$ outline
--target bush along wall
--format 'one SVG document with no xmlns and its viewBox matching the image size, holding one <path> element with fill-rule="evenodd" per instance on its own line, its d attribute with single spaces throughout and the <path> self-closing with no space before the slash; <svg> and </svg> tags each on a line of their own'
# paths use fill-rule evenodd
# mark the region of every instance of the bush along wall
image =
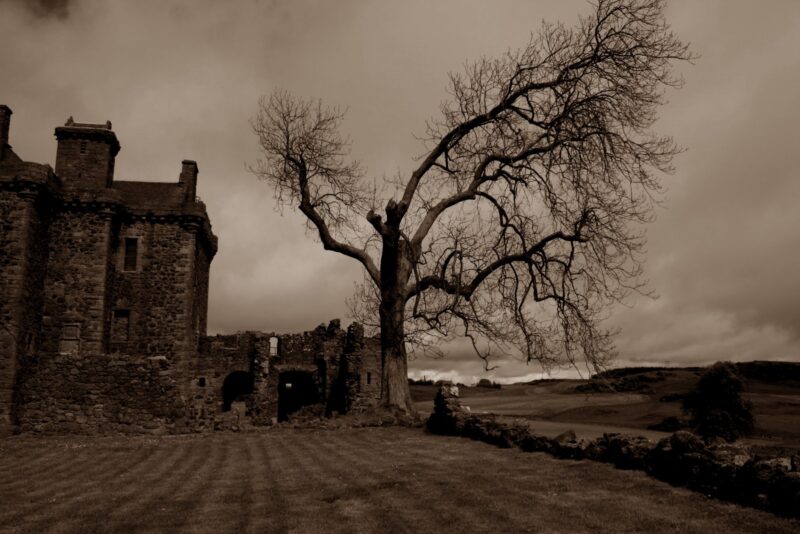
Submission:
<svg viewBox="0 0 800 534">
<path fill-rule="evenodd" d="M 525 422 L 508 422 L 491 415 L 475 415 L 460 404 L 457 386 L 447 383 L 440 386 L 435 399 L 433 412 L 426 423 L 431 433 L 466 437 L 502 447 L 517 447 L 526 452 L 545 452 L 562 459 L 589 460 L 611 463 L 619 468 L 645 471 L 656 478 L 677 486 L 682 486 L 719 498 L 767 510 L 789 517 L 800 517 L 800 457 L 766 459 L 755 455 L 744 445 L 727 443 L 709 445 L 691 432 L 679 431 L 657 442 L 638 436 L 610 433 L 594 440 L 578 439 L 572 430 L 553 438 L 537 435 Z"/>
</svg>

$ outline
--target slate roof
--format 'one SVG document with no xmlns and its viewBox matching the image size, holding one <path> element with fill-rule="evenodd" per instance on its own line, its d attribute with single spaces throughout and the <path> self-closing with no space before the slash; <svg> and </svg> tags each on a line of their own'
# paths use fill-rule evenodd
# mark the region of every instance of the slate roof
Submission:
<svg viewBox="0 0 800 534">
<path fill-rule="evenodd" d="M 185 190 L 178 182 L 148 182 L 118 181 L 114 180 L 112 188 L 120 191 L 123 203 L 132 210 L 151 210 L 155 211 L 166 210 L 180 210 L 184 203 Z"/>
</svg>

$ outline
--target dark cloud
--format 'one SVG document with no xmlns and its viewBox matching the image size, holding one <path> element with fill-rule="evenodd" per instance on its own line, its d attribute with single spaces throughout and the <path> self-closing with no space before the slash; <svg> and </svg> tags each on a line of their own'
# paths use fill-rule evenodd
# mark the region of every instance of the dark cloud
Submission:
<svg viewBox="0 0 800 534">
<path fill-rule="evenodd" d="M 224 2 L 176 0 L 168 2 L 27 2 L 0 0 L 0 58 L 3 103 L 14 109 L 11 143 L 26 159 L 54 163 L 53 128 L 71 115 L 84 122 L 112 121 L 123 146 L 115 171 L 120 179 L 175 181 L 184 157 L 200 162 L 199 193 L 207 204 L 221 248 L 212 266 L 209 327 L 213 332 L 246 329 L 298 331 L 347 313 L 344 301 L 361 275 L 355 262 L 326 252 L 307 234 L 303 219 L 295 213 L 276 214 L 271 191 L 245 170 L 259 155 L 248 121 L 260 95 L 279 87 L 350 108 L 344 126 L 353 141 L 353 150 L 375 179 L 408 172 L 422 147 L 415 139 L 446 96 L 447 71 L 460 69 L 466 60 L 496 54 L 525 43 L 542 18 L 570 23 L 589 8 L 586 2 L 475 1 L 343 2 Z M 615 309 L 609 324 L 623 328 L 618 341 L 621 363 L 706 363 L 717 359 L 800 358 L 800 231 L 799 188 L 795 160 L 800 148 L 794 125 L 800 123 L 800 57 L 800 2 L 771 2 L 768 8 L 745 1 L 670 2 L 668 15 L 675 31 L 703 55 L 695 66 L 682 66 L 686 88 L 670 93 L 658 127 L 689 149 L 676 160 L 677 174 L 667 178 L 667 206 L 649 228 L 648 277 L 660 300 L 631 299 L 629 308 Z M 464 345 L 454 344 L 445 360 L 416 359 L 410 364 L 415 373 L 450 373 L 463 380 L 485 375 L 480 362 Z M 541 370 L 510 359 L 489 375 L 497 379 L 537 375 Z M 53 22 L 42 32 L 30 25 L 32 19 Z"/>
<path fill-rule="evenodd" d="M 70 8 L 73 3 L 72 0 L 0 0 L 0 4 L 5 3 L 14 3 L 26 9 L 29 14 L 37 19 L 53 19 L 62 20 L 67 19 L 70 13 Z"/>
</svg>

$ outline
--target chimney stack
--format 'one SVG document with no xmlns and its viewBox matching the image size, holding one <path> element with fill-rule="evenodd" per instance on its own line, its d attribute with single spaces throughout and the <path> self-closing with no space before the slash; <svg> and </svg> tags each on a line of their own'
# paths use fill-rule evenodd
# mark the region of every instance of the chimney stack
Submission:
<svg viewBox="0 0 800 534">
<path fill-rule="evenodd" d="M 179 179 L 179 184 L 186 189 L 185 190 L 184 198 L 186 202 L 195 202 L 196 198 L 196 191 L 198 167 L 195 161 L 191 160 L 182 160 L 182 170 Z"/>
<path fill-rule="evenodd" d="M 0 105 L 0 161 L 4 158 L 6 150 L 5 150 L 9 140 L 10 118 L 12 114 L 12 110 L 6 105 Z"/>
</svg>

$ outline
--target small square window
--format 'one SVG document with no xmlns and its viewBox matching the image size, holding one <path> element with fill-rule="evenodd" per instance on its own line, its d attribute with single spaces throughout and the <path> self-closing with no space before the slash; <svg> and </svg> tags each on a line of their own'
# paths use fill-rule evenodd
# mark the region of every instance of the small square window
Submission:
<svg viewBox="0 0 800 534">
<path fill-rule="evenodd" d="M 136 271 L 138 267 L 138 238 L 132 238 L 126 237 L 124 240 L 124 254 L 123 271 Z"/>
<path fill-rule="evenodd" d="M 77 324 L 68 324 L 62 326 L 62 340 L 78 340 L 80 337 L 80 326 Z"/>
</svg>

